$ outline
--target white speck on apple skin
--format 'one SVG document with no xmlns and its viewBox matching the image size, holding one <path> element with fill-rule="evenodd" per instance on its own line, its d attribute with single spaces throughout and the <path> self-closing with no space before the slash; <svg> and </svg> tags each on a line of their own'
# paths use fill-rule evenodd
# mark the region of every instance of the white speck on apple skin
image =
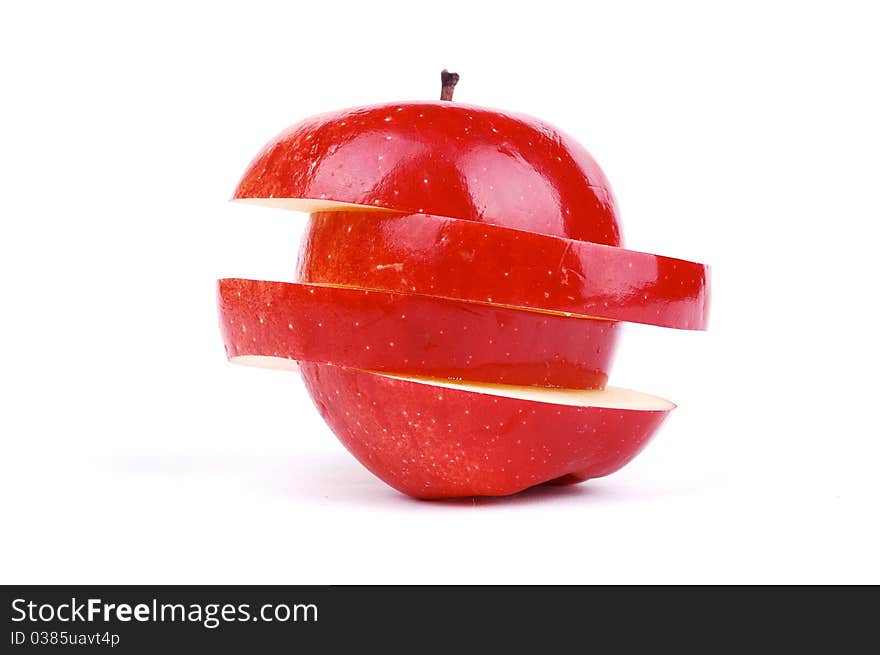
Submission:
<svg viewBox="0 0 880 655">
<path fill-rule="evenodd" d="M 292 323 L 288 323 L 288 328 L 289 330 L 293 330 L 293 326 Z"/>
</svg>

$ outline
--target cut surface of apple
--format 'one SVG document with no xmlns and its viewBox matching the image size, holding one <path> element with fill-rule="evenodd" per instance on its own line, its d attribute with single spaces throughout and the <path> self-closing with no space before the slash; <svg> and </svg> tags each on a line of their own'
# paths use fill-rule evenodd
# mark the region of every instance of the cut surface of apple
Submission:
<svg viewBox="0 0 880 655">
<path fill-rule="evenodd" d="M 292 361 L 320 362 L 355 368 L 434 377 L 514 384 L 589 389 L 604 388 L 618 332 L 618 323 L 551 315 L 410 294 L 310 284 L 222 278 L 218 283 L 218 301 L 221 329 L 228 358 L 239 363 L 276 368 L 289 368 Z"/>
<path fill-rule="evenodd" d="M 393 376 L 323 364 L 303 363 L 300 368 L 307 388 L 318 410 L 347 449 L 378 477 L 401 492 L 419 498 L 508 495 L 541 483 L 579 481 L 607 475 L 621 468 L 643 448 L 675 404 L 651 395 L 621 389 L 589 390 L 557 390 L 499 385 L 485 385 Z"/>
<path fill-rule="evenodd" d="M 577 407 L 594 407 L 648 411 L 666 411 L 676 408 L 674 403 L 658 396 L 620 387 L 608 387 L 601 389 L 586 389 L 552 388 L 482 382 L 448 380 L 419 376 L 408 376 L 368 371 L 384 377 L 435 387 L 527 401 Z"/>
<path fill-rule="evenodd" d="M 706 329 L 709 301 L 709 269 L 702 264 L 625 249 L 450 218 L 418 214 L 409 215 L 381 214 L 358 211 L 312 213 L 300 253 L 299 279 L 315 283 L 340 284 L 544 310 L 683 329 Z"/>
<path fill-rule="evenodd" d="M 395 210 L 372 206 L 366 206 L 353 203 L 339 202 L 325 199 L 303 198 L 233 198 L 233 202 L 286 210 L 308 213 L 346 211 L 366 211 L 374 214 L 381 213 L 388 213 L 392 214 L 401 213 Z"/>
<path fill-rule="evenodd" d="M 233 195 L 236 200 L 290 208 L 325 209 L 323 202 L 342 203 L 407 212 L 425 213 L 498 224 L 529 231 L 616 246 L 622 242 L 614 198 L 604 174 L 588 152 L 575 140 L 546 123 L 530 117 L 458 103 L 437 101 L 393 103 L 348 109 L 313 117 L 289 128 L 268 143 L 250 164 Z"/>
</svg>

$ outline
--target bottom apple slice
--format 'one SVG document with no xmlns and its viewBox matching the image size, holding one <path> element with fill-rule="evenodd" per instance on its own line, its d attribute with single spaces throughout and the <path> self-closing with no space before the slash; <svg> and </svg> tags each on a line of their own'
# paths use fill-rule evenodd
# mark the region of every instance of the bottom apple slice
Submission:
<svg viewBox="0 0 880 655">
<path fill-rule="evenodd" d="M 546 389 L 506 385 L 464 383 L 381 374 L 324 364 L 301 363 L 301 373 L 315 405 L 338 438 L 363 465 L 389 485 L 410 496 L 426 499 L 472 496 L 498 496 L 512 494 L 542 483 L 555 481 L 569 483 L 611 474 L 632 459 L 643 447 L 675 405 L 667 400 L 638 392 L 613 388 L 598 390 Z"/>
</svg>

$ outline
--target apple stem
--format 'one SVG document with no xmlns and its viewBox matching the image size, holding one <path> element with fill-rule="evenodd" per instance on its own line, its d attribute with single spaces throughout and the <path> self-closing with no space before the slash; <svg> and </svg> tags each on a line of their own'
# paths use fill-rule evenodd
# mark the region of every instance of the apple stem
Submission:
<svg viewBox="0 0 880 655">
<path fill-rule="evenodd" d="M 450 72 L 446 69 L 441 70 L 441 81 L 442 87 L 440 100 L 445 101 L 452 101 L 454 89 L 459 80 L 459 74 Z"/>
</svg>

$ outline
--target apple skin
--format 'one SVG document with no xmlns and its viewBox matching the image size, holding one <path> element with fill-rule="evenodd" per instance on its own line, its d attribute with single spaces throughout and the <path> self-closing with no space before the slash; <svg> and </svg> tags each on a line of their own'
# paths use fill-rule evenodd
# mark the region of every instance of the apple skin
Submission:
<svg viewBox="0 0 880 655">
<path fill-rule="evenodd" d="M 585 389 L 604 389 L 618 329 L 616 322 L 572 318 L 409 294 L 304 284 L 240 279 L 223 279 L 218 282 L 218 304 L 222 334 L 228 357 L 254 356 L 329 363 L 356 368 L 411 375 L 508 384 Z"/>
<path fill-rule="evenodd" d="M 317 283 L 346 284 L 354 286 L 572 313 L 580 315 L 683 329 L 707 329 L 709 298 L 709 268 L 701 264 L 619 248 L 449 218 L 418 214 L 404 215 L 357 211 L 313 212 L 301 247 L 298 278 Z"/>
<path fill-rule="evenodd" d="M 344 110 L 315 116 L 289 128 L 268 143 L 250 164 L 234 193 L 234 200 L 294 198 L 343 202 L 413 213 L 425 213 L 496 224 L 539 233 L 615 246 L 621 245 L 621 234 L 614 198 L 604 174 L 589 153 L 570 137 L 550 125 L 530 117 L 458 103 L 438 101 L 390 103 Z"/>
<path fill-rule="evenodd" d="M 252 161 L 234 193 L 235 200 L 314 212 L 299 263 L 298 284 L 235 280 L 220 281 L 221 319 L 228 354 L 300 359 L 300 371 L 310 396 L 330 428 L 359 461 L 390 486 L 418 499 L 509 495 L 541 483 L 569 484 L 614 473 L 641 450 L 671 410 L 672 404 L 606 407 L 564 404 L 565 389 L 535 391 L 534 386 L 604 387 L 621 320 L 703 330 L 708 306 L 708 268 L 679 260 L 613 250 L 623 245 L 617 207 L 604 173 L 581 145 L 552 126 L 529 117 L 449 101 L 391 103 L 343 110 L 309 118 L 277 135 Z M 427 377 L 528 385 L 545 400 L 525 399 L 383 375 L 376 371 Z M 609 390 L 580 393 L 608 395 Z"/>
<path fill-rule="evenodd" d="M 641 450 L 672 409 L 644 410 L 564 405 L 491 395 L 465 390 L 434 386 L 325 364 L 302 363 L 301 371 L 305 385 L 320 414 L 346 448 L 367 468 L 386 483 L 405 494 L 422 499 L 508 495 L 545 482 L 569 483 L 607 475 L 621 468 Z"/>
</svg>

